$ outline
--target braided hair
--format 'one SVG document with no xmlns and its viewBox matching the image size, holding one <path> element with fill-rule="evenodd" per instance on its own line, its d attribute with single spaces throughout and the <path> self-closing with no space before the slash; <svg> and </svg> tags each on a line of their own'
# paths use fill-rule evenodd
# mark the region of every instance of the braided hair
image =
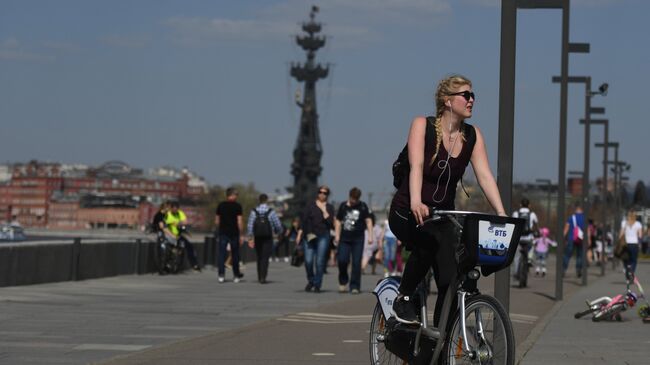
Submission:
<svg viewBox="0 0 650 365">
<path fill-rule="evenodd" d="M 443 79 L 439 82 L 434 97 L 436 109 L 436 117 L 434 122 L 434 126 L 436 131 L 436 143 L 435 152 L 429 164 L 433 165 L 439 151 L 443 136 L 442 123 L 442 118 L 445 108 L 445 97 L 452 93 L 456 92 L 459 87 L 466 85 L 472 86 L 471 80 L 459 74 L 454 74 Z M 461 138 L 465 143 L 466 139 L 464 131 L 464 120 L 460 127 Z"/>
</svg>

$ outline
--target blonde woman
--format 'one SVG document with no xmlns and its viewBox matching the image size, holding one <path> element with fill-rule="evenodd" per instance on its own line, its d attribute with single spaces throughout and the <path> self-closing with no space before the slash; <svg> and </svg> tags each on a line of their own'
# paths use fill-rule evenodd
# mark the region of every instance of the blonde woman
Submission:
<svg viewBox="0 0 650 365">
<path fill-rule="evenodd" d="M 634 211 L 630 210 L 627 215 L 626 219 L 622 221 L 621 228 L 619 236 L 619 240 L 624 238 L 627 245 L 627 249 L 629 257 L 624 263 L 627 269 L 628 265 L 633 273 L 636 269 L 639 250 L 639 243 L 641 242 L 642 232 L 642 226 L 640 222 L 636 220 L 636 215 Z"/>
<path fill-rule="evenodd" d="M 492 207 L 498 215 L 506 216 L 496 182 L 490 168 L 483 136 L 479 128 L 464 122 L 472 116 L 475 97 L 470 80 L 460 75 L 453 75 L 440 81 L 435 94 L 436 116 L 431 118 L 416 117 L 411 124 L 408 139 L 408 158 L 410 169 L 408 176 L 401 183 L 392 201 L 389 217 L 390 228 L 399 239 L 412 251 L 402 277 L 398 297 L 393 306 L 393 314 L 401 323 L 418 323 L 414 307 L 409 301 L 418 284 L 430 268 L 434 268 L 434 277 L 438 290 L 438 299 L 435 306 L 434 326 L 438 325 L 442 307 L 442 303 L 451 281 L 457 270 L 453 245 L 457 238 L 453 224 L 449 221 L 444 221 L 431 226 L 426 231 L 417 228 L 429 214 L 429 207 L 454 210 L 455 206 L 455 194 L 457 185 L 470 161 L 479 184 Z M 428 138 L 434 130 L 436 138 Z"/>
</svg>

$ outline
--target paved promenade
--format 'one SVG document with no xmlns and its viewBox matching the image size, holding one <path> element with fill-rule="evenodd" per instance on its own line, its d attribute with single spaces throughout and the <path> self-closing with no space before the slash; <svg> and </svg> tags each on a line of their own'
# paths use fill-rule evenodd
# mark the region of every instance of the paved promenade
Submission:
<svg viewBox="0 0 650 365">
<path fill-rule="evenodd" d="M 620 293 L 624 293 L 626 288 L 624 274 L 620 272 L 620 265 L 618 271 L 610 270 L 606 276 L 592 281 L 590 285 L 581 289 L 563 303 L 559 303 L 551 312 L 547 322 L 541 325 L 539 336 L 534 335 L 534 345 L 524 356 L 521 365 L 554 364 L 633 364 L 644 365 L 650 363 L 650 324 L 644 324 L 637 313 L 638 305 L 622 314 L 623 322 L 591 322 L 591 316 L 586 316 L 580 319 L 574 319 L 574 313 L 586 309 L 585 299 L 592 300 L 601 296 L 613 296 Z M 641 261 L 637 268 L 637 274 L 644 290 L 650 289 L 650 261 Z M 635 286 L 631 290 L 638 292 Z"/>
<path fill-rule="evenodd" d="M 282 262 L 270 264 L 269 284 L 261 285 L 251 278 L 256 277 L 255 265 L 250 263 L 246 266 L 244 281 L 235 285 L 229 275 L 225 284 L 218 284 L 213 270 L 174 276 L 145 275 L 16 287 L 0 288 L 0 364 L 84 364 L 88 363 L 117 364 L 306 364 L 311 363 L 366 364 L 368 360 L 368 326 L 375 301 L 370 292 L 381 275 L 363 275 L 361 295 L 338 294 L 336 268 L 329 268 L 321 294 L 304 293 L 305 277 L 303 268 L 294 268 Z M 538 345 L 545 342 L 546 331 L 551 331 L 556 317 L 547 315 L 561 313 L 552 298 L 554 291 L 554 278 L 551 272 L 545 279 L 530 277 L 528 289 L 512 288 L 510 314 L 514 326 L 519 355 L 526 354 L 525 362 L 538 359 Z M 571 320 L 560 320 L 559 324 L 573 326 L 578 322 L 591 327 L 586 336 L 598 335 L 593 329 L 611 325 L 627 326 L 630 322 L 605 324 L 574 320 L 570 309 Z M 583 290 L 574 276 L 570 275 L 564 281 L 566 299 L 571 300 L 572 294 Z M 480 285 L 483 292 L 491 294 L 494 278 L 481 279 Z M 595 271 L 589 276 L 592 283 L 605 282 L 609 277 L 599 281 Z M 554 268 L 554 261 L 551 257 L 549 267 Z"/>
</svg>

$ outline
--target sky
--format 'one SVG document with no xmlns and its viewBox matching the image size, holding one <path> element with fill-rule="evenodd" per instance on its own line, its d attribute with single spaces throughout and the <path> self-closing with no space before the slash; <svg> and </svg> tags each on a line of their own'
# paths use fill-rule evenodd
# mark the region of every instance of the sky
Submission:
<svg viewBox="0 0 650 365">
<path fill-rule="evenodd" d="M 317 84 L 319 123 L 323 152 L 321 182 L 331 186 L 334 199 L 343 200 L 353 185 L 381 200 L 393 192 L 390 168 L 404 144 L 413 117 L 434 114 L 433 93 L 439 79 L 456 72 L 471 78 L 477 97 L 471 122 L 484 133 L 492 170 L 497 171 L 500 26 L 500 0 L 178 0 L 100 1 L 90 0 L 2 0 L 0 6 L 0 162 L 25 162 L 31 159 L 97 165 L 110 160 L 121 160 L 141 169 L 166 165 L 189 168 L 214 184 L 253 183 L 264 192 L 282 191 L 293 183 L 290 166 L 297 137 L 300 113 L 292 98 L 301 85 L 289 77 L 289 63 L 305 61 L 305 53 L 294 43 L 302 22 L 307 20 L 312 3 L 321 7 L 316 19 L 322 22 L 327 45 L 317 53 L 317 61 L 330 64 L 330 76 Z M 645 113 L 645 89 L 650 81 L 647 18 L 650 2 L 642 0 L 572 0 L 569 41 L 591 43 L 591 54 L 570 54 L 569 75 L 592 77 L 593 88 L 607 81 L 609 93 L 592 97 L 592 106 L 603 106 L 610 121 L 610 141 L 620 142 L 619 159 L 631 163 L 630 182 L 650 180 L 645 148 L 650 132 Z M 557 183 L 560 87 L 550 79 L 560 73 L 561 10 L 518 10 L 514 160 L 514 180 L 524 182 L 546 177 Z M 584 128 L 578 123 L 584 112 L 584 85 L 569 85 L 567 170 L 583 170 Z M 602 149 L 591 148 L 591 177 L 602 173 Z M 591 141 L 603 142 L 603 126 L 593 126 Z"/>
</svg>

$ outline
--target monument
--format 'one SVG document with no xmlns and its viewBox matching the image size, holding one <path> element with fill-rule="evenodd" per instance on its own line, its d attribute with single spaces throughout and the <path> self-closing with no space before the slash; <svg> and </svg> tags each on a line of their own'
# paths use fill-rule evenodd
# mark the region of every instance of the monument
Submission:
<svg viewBox="0 0 650 365">
<path fill-rule="evenodd" d="M 318 180 L 322 170 L 321 163 L 322 149 L 318 125 L 318 116 L 316 102 L 316 81 L 328 77 L 329 67 L 320 65 L 315 62 L 316 51 L 325 45 L 326 37 L 317 35 L 321 30 L 321 24 L 315 21 L 316 14 L 320 9 L 313 5 L 310 14 L 310 20 L 302 25 L 302 30 L 307 34 L 296 36 L 296 42 L 308 54 L 305 64 L 291 63 L 290 75 L 305 86 L 301 101 L 299 93 L 296 98 L 296 103 L 301 109 L 301 115 L 299 133 L 293 153 L 293 162 L 291 166 L 291 173 L 295 179 L 290 191 L 294 195 L 289 205 L 289 214 L 295 216 L 302 211 L 306 203 L 316 197 L 318 186 Z"/>
</svg>

